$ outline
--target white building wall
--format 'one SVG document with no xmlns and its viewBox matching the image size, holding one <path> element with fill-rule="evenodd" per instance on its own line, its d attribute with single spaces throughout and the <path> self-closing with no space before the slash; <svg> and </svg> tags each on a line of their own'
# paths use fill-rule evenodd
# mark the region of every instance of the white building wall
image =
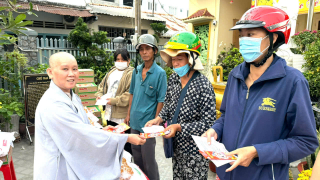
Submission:
<svg viewBox="0 0 320 180">
<path fill-rule="evenodd" d="M 180 19 L 187 18 L 188 16 L 189 4 L 189 0 L 154 0 L 155 6 L 155 12 L 157 13 L 161 13 L 166 14 L 168 13 L 173 15 Z M 153 0 L 142 0 L 142 5 L 141 10 L 147 12 L 152 12 L 152 6 Z M 161 6 L 162 4 L 163 8 Z"/>
</svg>

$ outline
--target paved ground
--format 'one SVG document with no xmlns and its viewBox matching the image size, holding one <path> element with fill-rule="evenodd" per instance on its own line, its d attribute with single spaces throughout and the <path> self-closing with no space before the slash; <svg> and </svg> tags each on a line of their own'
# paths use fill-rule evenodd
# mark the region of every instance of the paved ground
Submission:
<svg viewBox="0 0 320 180">
<path fill-rule="evenodd" d="M 30 145 L 29 141 L 25 139 L 22 139 L 22 141 L 14 144 L 13 154 L 13 158 L 16 174 L 18 180 L 32 180 L 33 178 L 33 167 L 34 161 L 33 163 L 34 153 L 34 144 Z M 161 180 L 172 180 L 172 164 L 171 159 L 166 159 L 164 155 L 162 138 L 157 138 L 156 153 L 156 159 L 159 165 L 160 177 Z M 208 177 L 209 180 L 215 180 L 215 173 L 214 173 L 209 170 Z M 296 180 L 298 172 L 297 168 L 291 168 L 293 172 L 294 178 L 294 180 Z M 0 180 L 4 179 L 3 178 L 3 176 L 1 172 L 0 174 Z"/>
</svg>

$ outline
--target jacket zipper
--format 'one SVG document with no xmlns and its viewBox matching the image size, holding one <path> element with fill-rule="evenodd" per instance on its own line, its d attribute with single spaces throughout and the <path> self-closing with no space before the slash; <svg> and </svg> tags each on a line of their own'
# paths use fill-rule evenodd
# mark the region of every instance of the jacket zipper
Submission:
<svg viewBox="0 0 320 180">
<path fill-rule="evenodd" d="M 239 132 L 237 138 L 236 145 L 235 149 L 237 149 L 239 138 L 241 130 L 244 117 L 246 110 L 247 103 L 249 95 L 249 88 L 247 91 L 246 97 L 246 101 L 244 111 L 243 113 L 241 122 Z M 232 180 L 235 179 L 233 177 L 233 173 L 232 171 L 230 176 Z"/>
<path fill-rule="evenodd" d="M 244 110 L 241 122 L 240 126 L 240 130 L 239 130 L 237 138 L 235 150 L 238 146 L 238 143 L 241 130 L 244 117 L 246 110 L 247 103 L 249 95 L 249 88 L 247 91 L 246 97 L 246 101 Z"/>
<path fill-rule="evenodd" d="M 275 180 L 274 173 L 273 163 L 272 165 L 271 163 L 272 168 L 272 172 L 273 180 Z"/>
</svg>

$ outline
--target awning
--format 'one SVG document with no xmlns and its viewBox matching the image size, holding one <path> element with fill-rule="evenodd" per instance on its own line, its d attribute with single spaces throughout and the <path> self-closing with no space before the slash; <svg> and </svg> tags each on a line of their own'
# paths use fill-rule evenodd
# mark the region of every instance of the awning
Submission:
<svg viewBox="0 0 320 180">
<path fill-rule="evenodd" d="M 64 15 L 74 16 L 81 17 L 87 17 L 94 16 L 86 9 L 81 9 L 66 7 L 60 7 L 52 5 L 46 5 L 38 4 L 34 2 L 32 2 L 33 4 L 33 11 L 40 11 L 49 13 L 53 14 Z M 17 3 L 17 4 L 22 6 L 17 9 L 25 9 L 25 10 L 29 9 L 29 4 L 27 3 Z M 0 1 L 0 7 L 3 6 L 7 6 L 7 3 L 4 1 Z"/>
<path fill-rule="evenodd" d="M 135 18 L 134 9 L 130 7 L 123 7 L 106 5 L 96 4 L 92 3 L 88 5 L 89 10 L 90 8 L 90 13 L 95 14 L 105 14 L 113 16 L 127 17 L 131 18 Z M 145 20 L 162 21 L 163 21 L 156 17 L 148 16 L 149 15 L 145 13 L 141 13 L 141 19 Z"/>
</svg>

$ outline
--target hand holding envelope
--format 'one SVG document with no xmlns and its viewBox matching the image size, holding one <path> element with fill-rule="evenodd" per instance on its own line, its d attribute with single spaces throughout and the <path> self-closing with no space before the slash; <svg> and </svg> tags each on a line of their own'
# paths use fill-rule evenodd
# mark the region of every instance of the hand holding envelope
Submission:
<svg viewBox="0 0 320 180">
<path fill-rule="evenodd" d="M 114 127 L 112 126 L 108 126 L 104 128 L 103 129 L 103 130 L 114 133 L 119 134 L 123 134 L 126 130 L 130 129 L 130 127 L 124 123 L 122 123 Z"/>
<path fill-rule="evenodd" d="M 164 132 L 164 128 L 163 126 L 153 125 L 154 126 L 146 127 L 145 127 L 141 129 L 145 132 L 139 134 L 146 138 L 152 138 L 166 135 L 170 133 L 170 131 Z"/>
<path fill-rule="evenodd" d="M 207 138 L 206 137 L 192 136 L 192 137 L 199 149 L 199 151 L 205 158 L 210 160 L 218 167 L 236 161 L 237 157 L 238 156 L 232 155 L 233 156 L 228 156 L 228 152 L 223 144 L 218 142 L 213 138 L 211 138 L 211 141 L 210 146 L 207 142 Z"/>
<path fill-rule="evenodd" d="M 95 105 L 106 105 L 108 101 L 109 100 L 106 100 L 111 98 L 111 94 L 106 94 L 102 96 L 99 98 L 101 99 L 97 98 L 97 101 Z"/>
</svg>

